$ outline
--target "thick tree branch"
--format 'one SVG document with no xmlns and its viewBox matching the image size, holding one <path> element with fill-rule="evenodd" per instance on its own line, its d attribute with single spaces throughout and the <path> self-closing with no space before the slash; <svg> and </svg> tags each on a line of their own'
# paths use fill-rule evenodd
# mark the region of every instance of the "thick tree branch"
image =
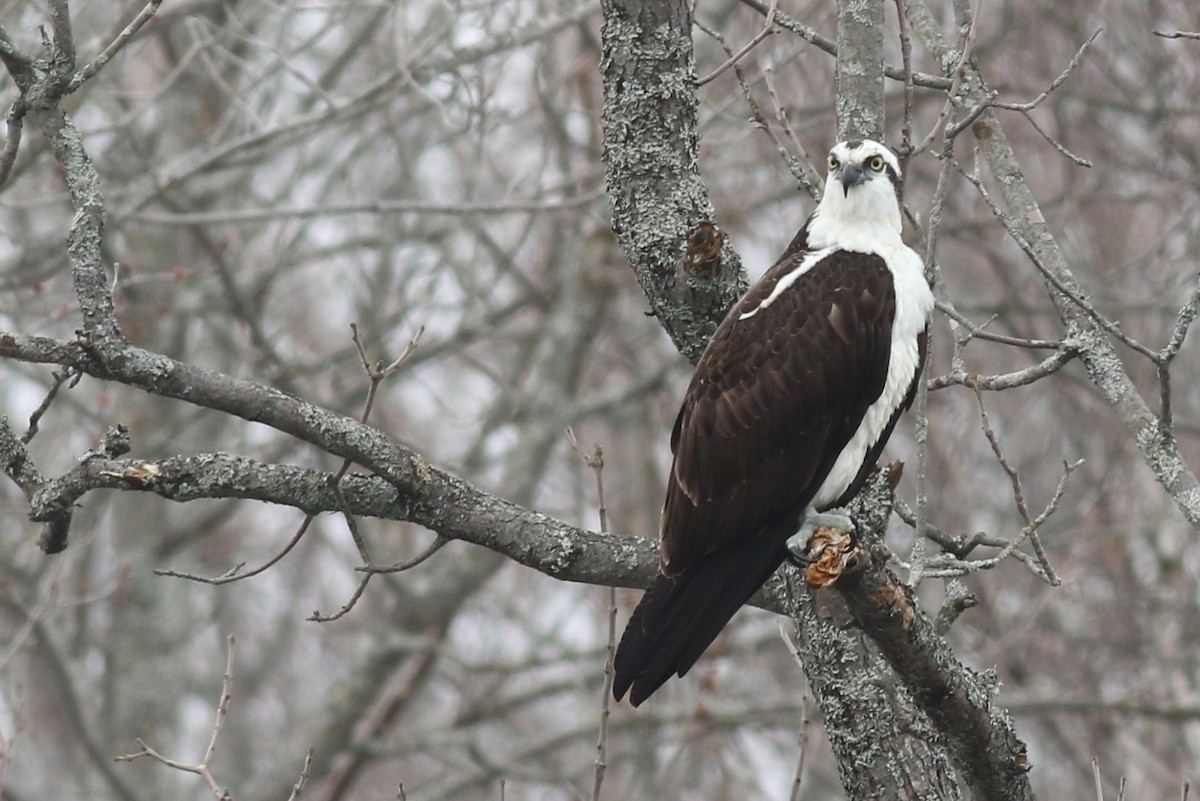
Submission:
<svg viewBox="0 0 1200 801">
<path fill-rule="evenodd" d="M 348 473 L 334 489 L 330 473 L 294 466 L 268 463 L 224 453 L 210 453 L 153 460 L 109 458 L 93 453 L 65 475 L 43 482 L 32 496 L 32 518 L 39 521 L 75 504 L 85 493 L 100 489 L 147 492 L 178 502 L 217 498 L 235 498 L 290 506 L 309 514 L 343 512 L 342 500 L 354 515 L 416 523 L 448 539 L 462 540 L 484 547 L 557 579 L 593 584 L 641 588 L 648 584 L 658 567 L 657 545 L 638 537 L 615 537 L 584 530 L 521 507 L 487 493 L 431 466 L 415 492 L 403 493 L 382 477 Z"/>
<path fill-rule="evenodd" d="M 879 649 L 904 684 L 919 709 L 927 715 L 952 746 L 956 764 L 977 800 L 1014 801 L 1034 798 L 1029 780 L 1025 745 L 1017 738 L 1011 716 L 993 701 L 999 684 L 994 674 L 976 672 L 959 662 L 932 622 L 921 612 L 911 591 L 887 567 L 890 556 L 881 539 L 892 507 L 891 487 L 900 476 L 889 474 L 895 467 L 880 471 L 854 503 L 865 557 L 834 584 L 853 617 Z"/>
<path fill-rule="evenodd" d="M 604 151 L 608 190 L 612 206 L 612 227 L 655 313 L 681 353 L 695 363 L 720 320 L 748 286 L 736 252 L 709 223 L 716 216 L 698 171 L 698 126 L 693 53 L 691 4 L 683 0 L 605 0 L 602 56 Z M 716 236 L 697 234 L 711 230 Z"/>
</svg>

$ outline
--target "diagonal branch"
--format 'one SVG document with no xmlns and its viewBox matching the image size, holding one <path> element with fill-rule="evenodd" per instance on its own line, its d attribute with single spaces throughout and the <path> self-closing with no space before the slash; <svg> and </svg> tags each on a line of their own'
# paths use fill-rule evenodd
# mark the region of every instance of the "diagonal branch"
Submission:
<svg viewBox="0 0 1200 801">
<path fill-rule="evenodd" d="M 1200 525 L 1200 481 L 1185 461 L 1174 438 L 1166 434 L 1163 422 L 1149 407 L 1122 362 L 1112 342 L 1112 323 L 1102 322 L 1088 302 L 1085 290 L 1078 283 L 1045 219 L 995 112 L 987 107 L 971 125 L 980 155 L 988 164 L 1008 211 L 1001 218 L 1009 232 L 1028 254 L 1046 280 L 1048 293 L 1066 329 L 1066 338 L 1076 346 L 1091 383 L 1113 410 L 1138 448 L 1147 466 L 1189 522 Z M 910 0 L 906 5 L 910 23 L 934 57 L 944 64 L 951 51 L 924 0 Z M 962 87 L 969 105 L 990 104 L 989 91 L 975 65 L 968 65 L 969 77 Z"/>
</svg>

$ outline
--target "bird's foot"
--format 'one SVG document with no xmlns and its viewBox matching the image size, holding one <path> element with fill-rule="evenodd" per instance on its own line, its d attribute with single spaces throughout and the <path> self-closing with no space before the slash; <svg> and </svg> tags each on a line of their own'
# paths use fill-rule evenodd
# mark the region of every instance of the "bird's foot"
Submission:
<svg viewBox="0 0 1200 801">
<path fill-rule="evenodd" d="M 825 512 L 808 516 L 797 533 L 786 541 L 789 559 L 804 569 L 806 582 L 813 587 L 824 587 L 834 582 L 845 569 L 848 557 L 856 548 L 858 543 L 853 521 L 846 514 Z"/>
<path fill-rule="evenodd" d="M 836 512 L 814 513 L 806 517 L 798 532 L 785 540 L 790 559 L 801 567 L 812 564 L 818 560 L 819 554 L 813 553 L 816 547 L 825 543 L 810 542 L 819 529 L 832 529 L 845 535 L 848 541 L 844 550 L 849 551 L 857 544 L 856 529 L 854 522 L 848 515 Z"/>
</svg>

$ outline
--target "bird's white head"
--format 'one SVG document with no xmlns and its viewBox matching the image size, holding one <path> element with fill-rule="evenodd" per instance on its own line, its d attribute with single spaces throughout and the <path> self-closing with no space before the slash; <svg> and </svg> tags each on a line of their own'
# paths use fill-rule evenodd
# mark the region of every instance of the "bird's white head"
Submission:
<svg viewBox="0 0 1200 801">
<path fill-rule="evenodd" d="M 827 161 L 828 173 L 822 198 L 816 210 L 809 234 L 810 244 L 819 247 L 829 244 L 840 244 L 855 231 L 871 231 L 878 235 L 893 231 L 898 237 L 902 228 L 898 196 L 901 172 L 898 159 L 894 153 L 881 143 L 871 140 L 852 140 L 838 143 L 830 150 Z"/>
</svg>

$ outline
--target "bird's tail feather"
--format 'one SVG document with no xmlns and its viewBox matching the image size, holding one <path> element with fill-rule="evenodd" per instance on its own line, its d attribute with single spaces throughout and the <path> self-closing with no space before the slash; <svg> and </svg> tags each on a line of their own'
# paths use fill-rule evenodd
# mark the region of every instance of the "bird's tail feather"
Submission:
<svg viewBox="0 0 1200 801">
<path fill-rule="evenodd" d="M 682 676 L 691 668 L 741 606 L 747 601 L 781 564 L 785 556 L 784 541 L 796 526 L 793 522 L 786 525 L 767 526 L 738 546 L 724 548 L 703 558 L 679 575 L 672 577 L 659 575 L 636 607 L 622 637 L 615 658 L 614 696 L 619 700 L 631 689 L 630 702 L 637 707 L 673 675 Z"/>
</svg>

